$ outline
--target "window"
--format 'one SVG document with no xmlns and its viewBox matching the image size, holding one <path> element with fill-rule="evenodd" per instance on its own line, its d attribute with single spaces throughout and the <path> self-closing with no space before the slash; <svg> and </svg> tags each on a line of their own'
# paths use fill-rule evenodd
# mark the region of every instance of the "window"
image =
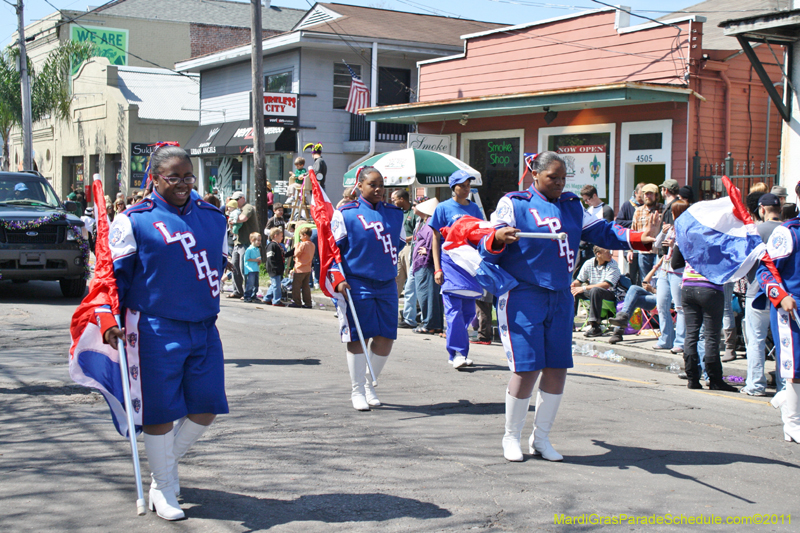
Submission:
<svg viewBox="0 0 800 533">
<path fill-rule="evenodd" d="M 282 93 L 288 93 L 292 92 L 292 71 L 281 72 L 281 73 L 266 75 L 264 84 L 265 92 Z"/>
<path fill-rule="evenodd" d="M 629 139 L 629 150 L 658 150 L 662 149 L 662 133 L 648 133 L 646 134 L 630 134 Z"/>
<path fill-rule="evenodd" d="M 345 109 L 348 100 L 352 78 L 348 69 L 344 63 L 334 63 L 333 88 L 333 109 Z M 361 65 L 350 65 L 357 76 L 361 76 Z"/>
</svg>

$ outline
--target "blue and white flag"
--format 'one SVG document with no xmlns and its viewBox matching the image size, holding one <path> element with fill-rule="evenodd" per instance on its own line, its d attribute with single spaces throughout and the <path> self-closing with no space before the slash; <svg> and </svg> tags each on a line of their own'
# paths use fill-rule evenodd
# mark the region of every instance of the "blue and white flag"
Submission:
<svg viewBox="0 0 800 533">
<path fill-rule="evenodd" d="M 713 283 L 720 285 L 743 278 L 765 253 L 766 247 L 758 233 L 742 201 L 739 190 L 731 185 L 731 181 L 724 177 L 723 182 L 728 190 L 729 196 L 715 200 L 699 202 L 693 205 L 675 220 L 676 241 L 682 255 L 690 266 Z"/>
</svg>

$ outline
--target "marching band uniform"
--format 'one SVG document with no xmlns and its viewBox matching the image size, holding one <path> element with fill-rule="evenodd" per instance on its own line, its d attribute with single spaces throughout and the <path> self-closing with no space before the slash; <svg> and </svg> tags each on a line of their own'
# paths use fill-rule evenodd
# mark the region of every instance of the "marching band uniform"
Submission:
<svg viewBox="0 0 800 533">
<path fill-rule="evenodd" d="M 575 194 L 566 191 L 555 201 L 550 201 L 532 185 L 527 191 L 509 193 L 501 199 L 492 217 L 496 230 L 506 226 L 533 233 L 567 233 L 566 241 L 523 238 L 498 250 L 492 250 L 493 234 L 485 237 L 479 249 L 484 260 L 497 264 L 518 280 L 519 284 L 509 292 L 498 297 L 497 314 L 502 343 L 512 372 L 538 371 L 544 368 L 569 368 L 573 367 L 571 323 L 574 319 L 573 300 L 570 285 L 581 240 L 597 244 L 608 249 L 631 249 L 645 250 L 650 247 L 641 243 L 641 233 L 635 233 L 616 224 L 588 215 Z M 551 447 L 548 436 L 563 395 L 538 392 L 533 433 L 529 439 L 530 452 L 551 460 L 562 460 L 561 456 Z M 530 400 L 514 398 L 506 392 L 506 431 L 503 448 L 512 440 L 516 441 L 517 451 Z"/>
<path fill-rule="evenodd" d="M 141 415 L 142 425 L 156 425 L 180 420 L 173 430 L 165 435 L 144 435 L 146 451 L 153 478 L 150 494 L 150 507 L 164 499 L 163 493 L 172 490 L 179 495 L 177 461 L 207 428 L 184 417 L 190 414 L 228 414 L 228 406 L 224 386 L 224 364 L 222 346 L 215 323 L 218 315 L 222 273 L 227 262 L 226 219 L 220 210 L 204 201 L 192 190 L 189 201 L 181 208 L 175 207 L 154 191 L 151 196 L 116 216 L 110 228 L 110 246 L 121 307 L 125 310 L 124 319 L 129 366 L 131 370 L 133 408 Z M 96 309 L 96 319 L 103 333 L 117 324 L 108 307 Z M 170 519 L 182 518 L 183 514 L 179 507 L 167 507 L 177 514 L 162 517 Z"/>
<path fill-rule="evenodd" d="M 397 315 L 398 299 L 396 283 L 398 254 L 405 244 L 403 225 L 403 211 L 392 204 L 380 202 L 374 206 L 360 195 L 358 200 L 344 205 L 334 212 L 331 222 L 331 230 L 342 256 L 342 265 L 332 265 L 331 270 L 338 270 L 347 280 L 365 341 L 378 335 L 393 340 L 397 338 Z M 355 409 L 366 410 L 369 405 L 376 406 L 380 405 L 371 383 L 380 373 L 388 357 L 369 354 L 354 354 L 348 351 L 347 356 L 352 388 L 351 396 Z M 359 340 L 356 325 L 345 297 L 337 292 L 335 298 L 342 342 L 351 342 Z M 365 358 L 369 355 L 375 375 L 367 380 L 367 362 Z"/>
<path fill-rule="evenodd" d="M 800 443 L 800 383 L 792 383 L 792 379 L 800 379 L 800 330 L 791 314 L 780 308 L 780 302 L 787 296 L 792 296 L 796 302 L 800 302 L 800 234 L 800 219 L 795 218 L 788 221 L 774 230 L 767 241 L 767 252 L 773 260 L 784 285 L 774 277 L 763 261 L 759 268 L 756 277 L 770 302 L 772 335 L 777 340 L 776 363 L 781 376 L 785 381 L 785 387 L 775 395 L 771 402 L 774 407 L 781 409 L 785 440 Z M 758 305 L 759 296 L 753 304 Z"/>
</svg>

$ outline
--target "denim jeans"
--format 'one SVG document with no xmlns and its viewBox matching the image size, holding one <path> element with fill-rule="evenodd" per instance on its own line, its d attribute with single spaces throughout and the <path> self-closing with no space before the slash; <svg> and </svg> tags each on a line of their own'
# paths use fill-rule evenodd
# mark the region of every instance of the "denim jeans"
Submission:
<svg viewBox="0 0 800 533">
<path fill-rule="evenodd" d="M 765 374 L 765 357 L 766 339 L 770 326 L 770 309 L 756 309 L 752 307 L 754 298 L 746 297 L 745 326 L 747 340 L 746 353 L 748 365 L 746 384 L 743 390 L 752 393 L 762 393 L 766 391 L 767 380 Z M 776 380 L 779 379 L 779 372 L 776 372 Z"/>
<path fill-rule="evenodd" d="M 259 272 L 250 272 L 245 275 L 245 285 L 244 298 L 246 301 L 255 300 L 259 285 Z"/>
<path fill-rule="evenodd" d="M 230 263 L 232 264 L 233 280 L 233 294 L 238 297 L 241 297 L 244 293 L 244 289 L 243 285 L 244 279 L 243 271 L 244 263 L 244 254 L 247 248 L 243 245 L 239 244 L 234 246 L 233 250 L 230 257 Z"/>
<path fill-rule="evenodd" d="M 265 302 L 271 301 L 272 304 L 276 304 L 280 302 L 282 298 L 282 292 L 281 288 L 282 280 L 281 274 L 276 276 L 270 276 L 270 285 L 263 299 L 264 303 Z"/>
<path fill-rule="evenodd" d="M 649 292 L 640 286 L 632 285 L 627 291 L 621 312 L 623 312 L 630 316 L 632 315 L 636 308 L 641 308 L 649 311 L 655 307 L 657 302 L 656 295 Z"/>
<path fill-rule="evenodd" d="M 432 266 L 427 266 L 418 270 L 414 273 L 416 296 L 420 306 L 422 326 L 427 330 L 443 330 L 443 306 L 441 297 L 439 287 L 434 280 L 434 270 Z"/>
<path fill-rule="evenodd" d="M 640 281 L 643 280 L 652 269 L 655 263 L 657 258 L 656 254 L 650 253 L 641 253 L 641 252 L 637 254 L 638 256 L 638 263 L 639 269 Z"/>
<path fill-rule="evenodd" d="M 683 286 L 682 291 L 682 301 L 685 315 L 686 333 L 684 348 L 685 371 L 690 380 L 699 380 L 698 370 L 699 360 L 698 347 L 701 326 L 704 330 L 704 364 L 706 373 L 712 382 L 722 380 L 722 366 L 719 353 L 719 346 L 722 323 L 724 300 L 724 292 L 709 287 L 693 286 Z"/>
<path fill-rule="evenodd" d="M 660 271 L 657 281 L 657 293 L 659 320 L 661 331 L 661 336 L 657 344 L 659 347 L 668 348 L 678 347 L 683 348 L 685 336 L 685 319 L 683 309 L 681 305 L 681 276 Z M 674 302 L 676 312 L 676 323 L 673 324 L 670 308 Z"/>
<path fill-rule="evenodd" d="M 407 277 L 403 290 L 404 298 L 403 300 L 404 304 L 402 315 L 403 315 L 403 320 L 409 325 L 415 327 L 417 326 L 416 316 L 417 306 L 416 283 L 415 278 L 409 271 Z"/>
<path fill-rule="evenodd" d="M 732 303 L 734 284 L 734 282 L 723 284 L 724 296 L 724 309 L 722 329 L 736 329 L 735 314 L 732 307 Z"/>
</svg>

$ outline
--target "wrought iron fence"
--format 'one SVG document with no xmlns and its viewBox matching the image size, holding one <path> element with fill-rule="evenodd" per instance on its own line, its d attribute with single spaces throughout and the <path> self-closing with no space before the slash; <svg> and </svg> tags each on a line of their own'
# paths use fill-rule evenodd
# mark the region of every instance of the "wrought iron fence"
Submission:
<svg viewBox="0 0 800 533">
<path fill-rule="evenodd" d="M 703 163 L 696 151 L 693 161 L 693 181 L 698 200 L 714 199 L 727 195 L 721 180 L 724 175 L 728 176 L 733 184 L 740 190 L 744 200 L 756 183 L 765 183 L 769 191 L 777 182 L 777 176 L 779 172 L 780 156 L 778 156 L 778 163 L 774 167 L 770 161 L 753 161 L 735 162 L 729 151 L 728 156 L 723 161 Z"/>
</svg>

